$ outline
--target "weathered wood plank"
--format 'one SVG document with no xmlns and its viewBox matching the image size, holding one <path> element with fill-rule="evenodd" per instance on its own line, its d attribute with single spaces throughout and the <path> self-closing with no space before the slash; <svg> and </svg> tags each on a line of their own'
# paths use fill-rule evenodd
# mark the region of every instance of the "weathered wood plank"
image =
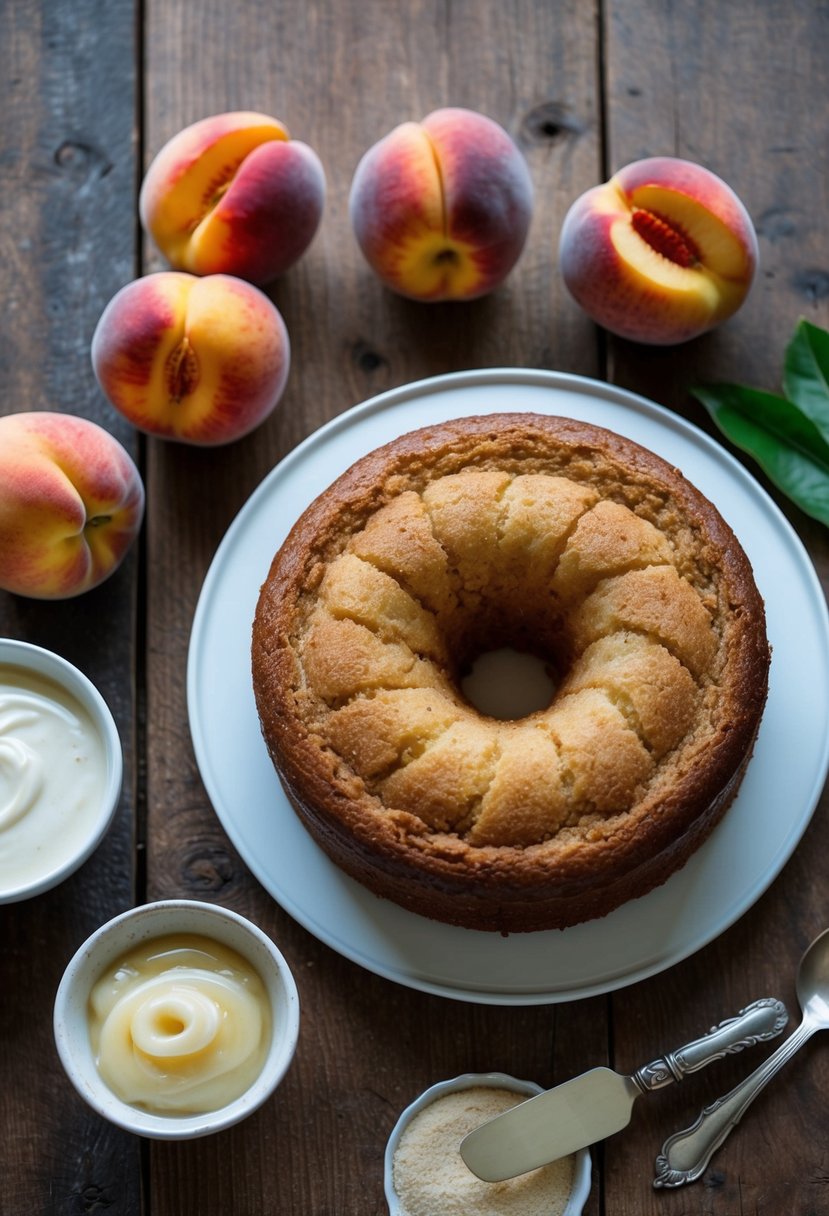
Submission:
<svg viewBox="0 0 829 1216">
<path fill-rule="evenodd" d="M 135 87 L 135 29 L 133 5 L 123 0 L 103 6 L 84 0 L 69 5 L 53 0 L 41 5 L 5 3 L 0 8 L 0 103 L 4 116 L 0 147 L 5 189 L 0 221 L 0 261 L 4 319 L 0 350 L 0 412 L 46 409 L 80 415 L 102 424 L 136 454 L 138 446 L 131 431 L 100 398 L 89 362 L 89 342 L 97 319 L 111 294 L 135 272 L 135 236 L 132 210 L 136 172 Z M 40 898 L 0 908 L 0 1133 L 4 1146 L 0 1186 L 0 1211 L 11 1216 L 32 1212 L 75 1214 L 108 1208 L 129 1214 L 140 1211 L 140 1166 L 138 1142 L 99 1119 L 73 1091 L 58 1062 L 52 1034 L 52 1002 L 65 963 L 87 935 L 134 899 L 133 843 L 135 604 L 138 564 L 136 552 L 109 582 L 76 600 L 48 603 L 0 594 L 0 633 L 51 648 L 79 666 L 97 685 L 111 707 L 126 745 L 125 786 L 115 826 L 95 855 L 71 880 Z"/>
<path fill-rule="evenodd" d="M 364 972 L 315 941 L 264 894 L 239 862 L 207 804 L 186 737 L 184 644 L 204 573 L 225 529 L 254 486 L 279 458 L 320 424 L 375 392 L 425 376 L 469 367 L 507 365 L 554 367 L 594 374 L 599 369 L 592 335 L 572 313 L 565 321 L 553 250 L 567 201 L 594 180 L 599 162 L 594 7 L 578 3 L 423 3 L 390 6 L 380 0 L 295 6 L 254 3 L 232 13 L 218 2 L 201 5 L 198 24 L 187 20 L 184 5 L 150 3 L 147 8 L 147 155 L 188 122 L 210 113 L 251 106 L 274 114 L 320 154 L 328 177 L 328 200 L 321 230 L 307 255 L 270 293 L 287 320 L 293 347 L 293 371 L 278 412 L 252 437 L 221 451 L 206 453 L 149 445 L 149 724 L 149 893 L 214 897 L 251 916 L 277 939 L 296 971 L 304 1011 L 298 1058 L 276 1098 L 243 1127 L 209 1144 L 151 1147 L 153 1215 L 228 1212 L 258 1214 L 264 1205 L 284 1213 L 382 1213 L 382 1157 L 386 1138 L 403 1106 L 429 1083 L 467 1069 L 497 1068 L 550 1083 L 605 1057 L 605 1000 L 554 1009 L 494 1009 L 423 995 Z M 416 305 L 385 292 L 362 260 L 349 228 L 347 201 L 351 177 L 362 152 L 397 123 L 449 103 L 492 114 L 516 137 L 528 157 L 537 193 L 536 214 L 528 246 L 510 281 L 491 298 L 466 306 Z M 146 266 L 164 265 L 149 249 Z"/>
<path fill-rule="evenodd" d="M 702 380 L 735 380 L 778 391 L 784 347 L 800 314 L 825 327 L 829 322 L 825 213 L 829 175 L 829 95 L 816 84 L 823 79 L 822 50 L 829 35 L 829 11 L 808 2 L 779 6 L 761 1 L 720 6 L 700 0 L 679 6 L 654 0 L 633 3 L 609 1 L 605 7 L 607 142 L 610 171 L 646 155 L 675 155 L 703 163 L 731 183 L 752 214 L 760 240 L 761 264 L 754 288 L 742 311 L 715 333 L 679 348 L 642 350 L 622 341 L 609 343 L 609 372 L 614 380 L 679 411 L 715 435 L 712 425 L 688 395 L 688 384 Z M 772 1049 L 759 1048 L 723 1063 L 642 1105 L 629 1131 L 606 1146 L 606 1203 L 615 1216 L 703 1212 L 710 1216 L 742 1211 L 829 1213 L 823 1152 L 827 1063 L 820 1050 L 810 1050 L 763 1096 L 696 1186 L 667 1194 L 650 1191 L 654 1157 L 667 1133 L 690 1124 L 701 1106 L 727 1090 Z M 634 987 L 613 1001 L 617 1067 L 627 1070 L 694 1035 L 762 994 L 778 995 L 797 1019 L 793 974 L 801 951 L 825 923 L 825 908 L 815 864 L 829 846 L 826 794 L 795 856 L 760 902 L 717 941 L 661 978 Z M 806 543 L 826 587 L 829 552 L 825 531 L 774 494 Z"/>
</svg>

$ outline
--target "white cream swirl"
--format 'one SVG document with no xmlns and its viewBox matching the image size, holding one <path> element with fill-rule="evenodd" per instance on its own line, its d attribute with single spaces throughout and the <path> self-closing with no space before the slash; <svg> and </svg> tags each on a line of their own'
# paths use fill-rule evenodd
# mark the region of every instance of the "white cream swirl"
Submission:
<svg viewBox="0 0 829 1216">
<path fill-rule="evenodd" d="M 97 984 L 91 996 L 91 1034 L 99 1070 L 106 1083 L 123 1101 L 160 1113 L 184 1114 L 211 1111 L 227 1104 L 246 1091 L 259 1074 L 270 1037 L 270 1006 L 259 976 L 242 957 L 215 942 L 193 938 L 165 938 L 122 958 Z"/>
<path fill-rule="evenodd" d="M 38 722 L 38 711 L 43 712 L 41 706 L 35 707 L 30 696 L 0 692 L 0 831 L 15 823 L 34 806 L 43 788 L 43 764 L 40 756 L 19 733 L 21 728 L 30 726 Z"/>
<path fill-rule="evenodd" d="M 108 770 L 103 741 L 88 712 L 68 690 L 31 671 L 0 664 L 0 890 L 16 889 L 38 881 L 58 868 L 84 845 L 100 814 Z"/>
</svg>

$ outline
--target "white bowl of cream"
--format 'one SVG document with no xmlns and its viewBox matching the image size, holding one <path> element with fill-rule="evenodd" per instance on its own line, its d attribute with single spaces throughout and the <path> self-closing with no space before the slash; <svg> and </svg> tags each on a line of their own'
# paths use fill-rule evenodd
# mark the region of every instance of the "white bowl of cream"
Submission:
<svg viewBox="0 0 829 1216">
<path fill-rule="evenodd" d="M 20 641 L 0 637 L 0 904 L 33 897 L 60 883 L 90 857 L 112 823 L 121 792 L 123 765 L 121 744 L 113 717 L 98 690 L 80 670 L 54 652 Z"/>
<path fill-rule="evenodd" d="M 55 1041 L 64 1069 L 82 1097 L 100 1114 L 125 1130 L 153 1139 L 190 1139 L 217 1132 L 249 1116 L 276 1090 L 294 1057 L 299 1031 L 299 997 L 288 963 L 271 939 L 253 923 L 226 908 L 196 901 L 168 900 L 137 907 L 107 922 L 82 945 L 67 966 L 57 992 L 54 1014 Z"/>
<path fill-rule="evenodd" d="M 403 1111 L 387 1142 L 384 1173 L 385 1191 L 390 1216 L 465 1216 L 473 1211 L 478 1216 L 580 1216 L 591 1187 L 591 1157 L 587 1149 L 519 1177 L 496 1183 L 485 1183 L 468 1170 L 459 1153 L 460 1142 L 470 1130 L 517 1103 L 543 1092 L 542 1086 L 498 1072 L 464 1074 L 431 1086 Z"/>
</svg>

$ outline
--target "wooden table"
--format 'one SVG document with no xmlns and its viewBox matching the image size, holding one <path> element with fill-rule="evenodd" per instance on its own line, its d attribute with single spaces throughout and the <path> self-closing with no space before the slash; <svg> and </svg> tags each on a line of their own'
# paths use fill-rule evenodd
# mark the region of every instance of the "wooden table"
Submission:
<svg viewBox="0 0 829 1216">
<path fill-rule="evenodd" d="M 825 67 L 829 8 L 812 0 L 687 0 L 480 0 L 410 1 L 164 0 L 6 0 L 0 7 L 0 83 L 4 198 L 0 221 L 2 412 L 49 409 L 82 415 L 106 426 L 135 455 L 145 478 L 149 504 L 142 539 L 116 576 L 80 599 L 44 603 L 0 593 L 0 633 L 55 649 L 84 669 L 110 702 L 125 745 L 126 777 L 117 823 L 93 858 L 65 885 L 32 901 L 0 908 L 0 1213 L 111 1213 L 160 1216 L 381 1214 L 384 1142 L 401 1109 L 426 1085 L 464 1070 L 500 1069 L 550 1085 L 600 1062 L 627 1072 L 764 994 L 778 995 L 795 1015 L 794 971 L 799 954 L 829 919 L 826 890 L 829 825 L 825 796 L 792 860 L 750 911 L 705 949 L 666 972 L 611 994 L 551 1005 L 500 1007 L 424 994 L 364 971 L 308 934 L 258 885 L 234 851 L 202 788 L 189 734 L 184 688 L 189 629 L 203 579 L 225 530 L 264 475 L 305 436 L 350 406 L 385 389 L 438 373 L 487 366 L 547 368 L 597 377 L 640 392 L 710 431 L 687 386 L 694 378 L 738 380 L 776 391 L 784 346 L 799 315 L 829 323 L 829 100 Z M 318 151 L 327 169 L 328 199 L 322 227 L 307 256 L 270 291 L 291 332 L 294 370 L 280 408 L 255 434 L 227 448 L 202 450 L 140 438 L 104 401 L 93 380 L 88 347 L 97 318 L 118 287 L 164 264 L 137 227 L 136 191 L 150 158 L 178 129 L 204 115 L 245 107 L 275 114 Z M 247 1122 L 210 1140 L 179 1144 L 141 1142 L 99 1120 L 69 1086 L 52 1045 L 51 1005 L 66 960 L 98 924 L 134 904 L 174 895 L 218 902 L 253 919 L 277 940 L 296 974 L 303 1008 L 296 1060 L 276 1096 Z M 556 265 L 557 237 L 566 208 L 578 194 L 627 162 L 661 152 L 704 162 L 734 185 L 756 221 L 763 265 L 742 313 L 715 333 L 677 349 L 641 348 L 599 333 L 566 295 Z M 359 155 L 393 125 L 447 103 L 485 111 L 509 129 L 528 159 L 538 198 L 530 240 L 516 271 L 495 295 L 466 306 L 416 305 L 386 293 L 361 259 L 349 227 L 346 196 Z M 638 1105 L 630 1129 L 595 1149 L 590 1214 L 829 1214 L 826 1101 L 829 1055 L 815 1039 L 759 1101 L 697 1185 L 671 1194 L 651 1190 L 653 1158 L 667 1131 L 688 1124 L 701 1105 L 729 1087 L 772 1048 L 759 1047 Z M 776 496 L 825 580 L 829 574 L 827 533 Z"/>
</svg>

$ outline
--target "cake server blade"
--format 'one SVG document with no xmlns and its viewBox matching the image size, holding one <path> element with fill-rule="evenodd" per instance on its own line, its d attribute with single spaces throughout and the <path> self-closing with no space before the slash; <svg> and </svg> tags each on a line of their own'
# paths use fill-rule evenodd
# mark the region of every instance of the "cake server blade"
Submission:
<svg viewBox="0 0 829 1216">
<path fill-rule="evenodd" d="M 647 1064 L 628 1077 L 600 1066 L 519 1104 L 468 1133 L 460 1145 L 460 1154 L 469 1169 L 484 1181 L 495 1182 L 522 1174 L 605 1138 L 628 1126 L 636 1097 L 679 1080 L 718 1059 L 780 1034 L 789 1019 L 783 1003 L 773 998 L 762 998 L 718 1025 L 701 1038 Z"/>
</svg>

